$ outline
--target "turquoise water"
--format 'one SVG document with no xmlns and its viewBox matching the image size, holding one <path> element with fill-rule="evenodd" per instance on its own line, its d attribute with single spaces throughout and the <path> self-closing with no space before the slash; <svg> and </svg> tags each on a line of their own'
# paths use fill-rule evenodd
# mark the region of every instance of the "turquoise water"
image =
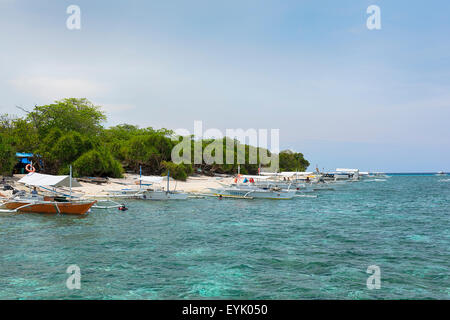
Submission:
<svg viewBox="0 0 450 320">
<path fill-rule="evenodd" d="M 449 231 L 450 177 L 422 176 L 394 176 L 384 180 L 359 182 L 336 186 L 334 191 L 317 192 L 318 198 L 301 198 L 288 201 L 195 199 L 177 202 L 128 201 L 129 211 L 96 211 L 85 217 L 0 214 L 0 299 L 216 299 L 220 298 L 243 299 L 450 299 L 450 235 Z M 65 284 L 67 277 L 66 268 L 74 263 L 81 268 L 81 290 L 68 290 Z M 381 268 L 381 289 L 371 290 L 366 288 L 367 268 L 372 264 Z"/>
</svg>

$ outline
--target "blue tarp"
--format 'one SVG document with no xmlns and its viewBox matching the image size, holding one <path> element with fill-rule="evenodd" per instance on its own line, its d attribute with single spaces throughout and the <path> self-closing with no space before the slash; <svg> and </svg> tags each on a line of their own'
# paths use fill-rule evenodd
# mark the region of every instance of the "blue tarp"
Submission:
<svg viewBox="0 0 450 320">
<path fill-rule="evenodd" d="M 16 153 L 16 157 L 23 158 L 28 158 L 33 157 L 33 154 L 31 153 Z"/>
<path fill-rule="evenodd" d="M 28 159 L 33 157 L 33 154 L 31 153 L 16 153 L 16 157 L 20 158 L 19 161 L 20 163 L 25 164 L 29 164 L 32 162 Z"/>
</svg>

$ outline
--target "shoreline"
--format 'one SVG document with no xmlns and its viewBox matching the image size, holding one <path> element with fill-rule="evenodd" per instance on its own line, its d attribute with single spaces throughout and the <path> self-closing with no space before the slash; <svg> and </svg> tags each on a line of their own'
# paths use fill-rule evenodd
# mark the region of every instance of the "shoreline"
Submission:
<svg viewBox="0 0 450 320">
<path fill-rule="evenodd" d="M 124 178 L 109 178 L 106 183 L 101 183 L 78 181 L 83 186 L 79 187 L 73 187 L 72 190 L 74 195 L 81 195 L 84 197 L 90 197 L 102 195 L 106 195 L 106 191 L 119 190 L 132 187 L 137 185 L 139 174 L 124 174 Z M 233 177 L 214 177 L 203 175 L 196 176 L 191 176 L 185 181 L 179 181 L 171 179 L 170 184 L 170 190 L 183 191 L 187 193 L 205 193 L 209 192 L 209 188 L 216 188 L 221 186 L 220 183 L 230 184 L 233 181 Z M 24 185 L 17 182 L 26 174 L 16 174 L 11 177 L 5 177 L 6 181 L 6 184 L 9 184 L 18 190 L 30 190 Z M 1 193 L 7 196 L 12 196 L 12 190 L 5 191 L 1 190 Z M 160 184 L 154 184 L 158 187 L 160 186 L 165 188 L 167 182 L 165 181 Z M 68 191 L 68 188 L 60 188 L 61 190 Z M 41 193 L 47 190 L 39 188 Z"/>
</svg>

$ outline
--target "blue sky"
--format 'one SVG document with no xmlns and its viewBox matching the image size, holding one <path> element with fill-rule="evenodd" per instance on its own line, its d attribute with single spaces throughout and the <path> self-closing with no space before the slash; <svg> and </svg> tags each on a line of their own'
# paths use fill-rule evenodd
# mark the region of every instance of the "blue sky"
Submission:
<svg viewBox="0 0 450 320">
<path fill-rule="evenodd" d="M 267 128 L 280 128 L 280 147 L 303 152 L 314 166 L 318 164 L 320 168 L 355 167 L 365 170 L 386 171 L 450 171 L 450 21 L 448 17 L 450 2 L 444 0 L 427 2 L 395 1 L 320 0 L 316 1 L 169 1 L 34 1 L 0 0 L 0 37 L 2 45 L 0 52 L 0 113 L 21 114 L 16 105 L 30 108 L 37 104 L 45 104 L 64 97 L 85 97 L 104 108 L 108 114 L 108 125 L 131 123 L 143 126 L 193 129 L 193 120 L 202 120 L 205 128 Z M 66 25 L 66 9 L 71 3 L 81 7 L 81 30 L 67 30 Z M 380 6 L 382 29 L 369 31 L 366 27 L 367 7 L 373 4 Z"/>
</svg>

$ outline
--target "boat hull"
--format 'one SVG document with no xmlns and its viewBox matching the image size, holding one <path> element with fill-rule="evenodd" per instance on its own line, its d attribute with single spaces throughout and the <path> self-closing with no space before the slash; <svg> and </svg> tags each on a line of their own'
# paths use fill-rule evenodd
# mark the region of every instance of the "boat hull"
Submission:
<svg viewBox="0 0 450 320">
<path fill-rule="evenodd" d="M 255 199 L 262 199 L 283 200 L 287 200 L 292 199 L 295 195 L 296 191 L 293 190 L 288 192 L 284 191 L 276 192 L 278 191 L 263 191 L 248 189 L 235 189 L 231 188 L 227 189 L 210 188 L 211 191 L 216 195 L 240 197 L 243 197 Z"/>
<path fill-rule="evenodd" d="M 97 201 L 82 203 L 67 203 L 63 202 L 57 203 L 37 203 L 27 202 L 16 201 L 3 204 L 5 205 L 3 206 L 10 210 L 14 210 L 18 209 L 18 212 L 29 213 L 54 214 L 61 214 L 82 215 L 86 214 L 90 209 Z"/>
<path fill-rule="evenodd" d="M 158 192 L 144 192 L 142 196 L 142 199 L 147 200 L 187 200 L 189 195 L 185 193 L 160 192 L 156 191 Z"/>
</svg>

